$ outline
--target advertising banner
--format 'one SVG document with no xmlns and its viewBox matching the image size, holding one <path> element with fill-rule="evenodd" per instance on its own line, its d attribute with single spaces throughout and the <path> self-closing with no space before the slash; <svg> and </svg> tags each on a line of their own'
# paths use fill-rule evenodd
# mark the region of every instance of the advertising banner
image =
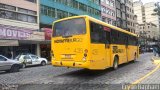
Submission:
<svg viewBox="0 0 160 90">
<path fill-rule="evenodd" d="M 30 29 L 17 27 L 16 26 L 2 25 L 0 23 L 0 39 L 10 39 L 23 40 L 29 38 L 27 37 L 31 37 L 29 36 L 34 32 Z"/>
<path fill-rule="evenodd" d="M 50 28 L 43 28 L 43 29 L 45 33 L 45 40 L 51 40 L 52 33 L 52 29 Z"/>
</svg>

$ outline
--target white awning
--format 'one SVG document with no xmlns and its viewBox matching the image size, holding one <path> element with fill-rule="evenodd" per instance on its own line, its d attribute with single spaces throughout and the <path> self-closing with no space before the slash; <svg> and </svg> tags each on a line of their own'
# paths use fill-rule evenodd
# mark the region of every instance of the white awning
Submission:
<svg viewBox="0 0 160 90">
<path fill-rule="evenodd" d="M 0 40 L 0 46 L 19 46 L 18 40 Z"/>
</svg>

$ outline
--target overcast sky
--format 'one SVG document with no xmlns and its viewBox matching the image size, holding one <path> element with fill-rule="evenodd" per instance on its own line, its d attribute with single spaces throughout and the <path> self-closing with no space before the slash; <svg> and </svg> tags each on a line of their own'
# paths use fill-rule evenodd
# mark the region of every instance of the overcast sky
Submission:
<svg viewBox="0 0 160 90">
<path fill-rule="evenodd" d="M 150 2 L 160 2 L 160 0 L 140 0 L 144 3 L 143 4 Z M 132 0 L 135 1 L 140 1 L 138 0 Z"/>
</svg>

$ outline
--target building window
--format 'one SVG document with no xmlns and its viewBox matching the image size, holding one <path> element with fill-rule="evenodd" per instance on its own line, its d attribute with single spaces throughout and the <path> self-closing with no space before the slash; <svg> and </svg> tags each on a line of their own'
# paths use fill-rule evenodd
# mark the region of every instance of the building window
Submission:
<svg viewBox="0 0 160 90">
<path fill-rule="evenodd" d="M 115 16 L 115 11 L 112 11 L 111 14 L 113 16 Z"/>
<path fill-rule="evenodd" d="M 91 0 L 92 2 L 98 5 L 100 5 L 100 0 Z"/>
<path fill-rule="evenodd" d="M 35 11 L 29 10 L 21 8 L 18 8 L 18 11 L 22 13 L 33 15 L 36 15 L 38 13 Z"/>
<path fill-rule="evenodd" d="M 16 11 L 16 7 L 14 6 L 4 4 L 0 3 L 0 8 L 9 10 Z"/>
<path fill-rule="evenodd" d="M 26 15 L 28 14 L 23 14 L 15 12 L 8 11 L 2 10 L 0 10 L 0 18 L 10 19 L 15 20 L 24 21 L 25 22 L 36 23 L 37 21 L 37 17 L 36 16 Z"/>
<path fill-rule="evenodd" d="M 121 5 L 119 1 L 116 0 L 116 7 L 119 9 L 121 9 Z"/>
<path fill-rule="evenodd" d="M 123 11 L 122 13 L 122 19 L 125 20 L 126 19 L 126 15 Z"/>
<path fill-rule="evenodd" d="M 98 15 L 99 16 L 100 15 L 100 11 L 92 7 L 86 5 L 82 3 L 78 2 L 75 0 L 53 0 L 56 2 L 67 5 L 68 6 L 81 10 L 85 12 L 87 12 L 91 14 Z M 101 0 L 89 0 L 92 2 L 99 5 L 100 1 Z"/>
<path fill-rule="evenodd" d="M 124 4 L 121 5 L 121 10 L 125 12 L 125 8 L 126 9 Z"/>
<path fill-rule="evenodd" d="M 37 0 L 25 0 L 27 1 L 35 3 L 37 3 Z"/>
<path fill-rule="evenodd" d="M 102 17 L 102 21 L 106 22 L 106 18 L 104 17 Z"/>
<path fill-rule="evenodd" d="M 76 14 L 71 13 L 61 10 L 50 7 L 42 5 L 41 6 L 41 14 L 51 17 L 55 18 L 64 18 L 70 16 L 76 16 Z M 57 11 L 57 17 L 56 17 L 55 13 L 56 14 L 55 12 Z"/>
<path fill-rule="evenodd" d="M 130 25 L 130 21 L 127 21 L 127 24 Z"/>
<path fill-rule="evenodd" d="M 109 18 L 107 18 L 107 22 L 108 24 L 112 24 L 112 20 Z"/>
<path fill-rule="evenodd" d="M 101 0 L 101 2 L 105 3 L 105 0 Z"/>
<path fill-rule="evenodd" d="M 77 1 L 73 1 L 73 8 L 78 8 L 78 2 Z"/>
<path fill-rule="evenodd" d="M 22 21 L 27 22 L 27 15 L 23 14 L 18 14 L 18 20 Z"/>
<path fill-rule="evenodd" d="M 117 13 L 116 11 L 117 15 L 117 17 L 121 18 L 121 11 L 118 9 L 116 9 Z"/>
<path fill-rule="evenodd" d="M 87 11 L 87 6 L 81 3 L 79 3 L 79 9 L 83 11 Z"/>
<path fill-rule="evenodd" d="M 103 13 L 106 13 L 106 7 L 102 6 L 101 9 Z"/>
<path fill-rule="evenodd" d="M 53 8 L 46 6 L 41 5 L 41 14 L 43 14 L 51 17 L 55 17 L 55 8 Z"/>
<path fill-rule="evenodd" d="M 57 17 L 59 18 L 63 18 L 68 17 L 68 13 L 66 12 L 61 10 L 57 10 Z"/>
<path fill-rule="evenodd" d="M 0 10 L 0 18 L 11 19 L 16 20 L 17 16 L 18 15 L 14 12 L 7 11 L 3 10 Z"/>
<path fill-rule="evenodd" d="M 3 4 L 0 3 L 0 9 L 1 7 L 0 12 L 0 18 L 2 18 L 16 20 L 27 22 L 33 23 L 37 23 L 37 16 L 32 16 L 35 15 L 38 13 L 35 11 L 29 10 L 21 8 L 18 7 L 18 12 L 15 12 L 17 7 L 12 6 Z M 2 10 L 3 9 L 5 10 Z"/>
</svg>

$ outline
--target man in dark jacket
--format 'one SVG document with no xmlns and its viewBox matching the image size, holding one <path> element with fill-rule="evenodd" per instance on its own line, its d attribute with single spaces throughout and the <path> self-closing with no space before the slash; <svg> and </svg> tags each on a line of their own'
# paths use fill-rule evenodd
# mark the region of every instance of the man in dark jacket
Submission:
<svg viewBox="0 0 160 90">
<path fill-rule="evenodd" d="M 153 49 L 154 56 L 158 56 L 156 55 L 160 56 L 160 50 L 159 46 L 155 45 L 154 44 Z"/>
</svg>

